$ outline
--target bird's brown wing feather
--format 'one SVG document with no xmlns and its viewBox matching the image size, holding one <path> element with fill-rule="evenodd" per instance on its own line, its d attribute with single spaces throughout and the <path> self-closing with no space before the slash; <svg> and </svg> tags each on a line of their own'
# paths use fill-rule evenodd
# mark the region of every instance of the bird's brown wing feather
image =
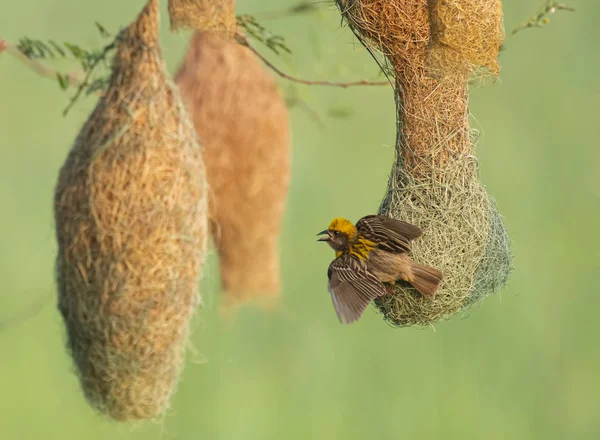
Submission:
<svg viewBox="0 0 600 440">
<path fill-rule="evenodd" d="M 347 254 L 344 254 L 337 258 L 330 264 L 328 272 L 328 289 L 331 295 L 336 313 L 340 322 L 347 324 L 354 322 L 359 318 L 372 300 L 387 293 L 382 283 L 371 272 L 367 270 L 366 264 Z"/>
<path fill-rule="evenodd" d="M 356 225 L 358 232 L 366 238 L 376 243 L 378 248 L 388 252 L 397 253 L 404 253 L 410 251 L 410 241 L 418 237 L 423 233 L 420 228 L 409 223 L 386 216 L 380 215 L 371 215 L 361 218 Z"/>
</svg>

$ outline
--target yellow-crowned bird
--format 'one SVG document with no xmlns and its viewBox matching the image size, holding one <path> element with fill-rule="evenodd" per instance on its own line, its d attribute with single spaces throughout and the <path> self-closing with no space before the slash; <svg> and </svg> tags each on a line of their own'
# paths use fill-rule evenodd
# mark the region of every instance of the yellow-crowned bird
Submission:
<svg viewBox="0 0 600 440">
<path fill-rule="evenodd" d="M 394 284 L 400 280 L 410 283 L 421 295 L 430 296 L 435 294 L 443 277 L 442 273 L 435 268 L 416 263 L 406 254 L 410 251 L 410 242 L 423 234 L 421 229 L 407 222 L 380 215 L 371 215 L 361 218 L 354 226 L 349 220 L 342 218 L 333 219 L 328 228 L 317 235 L 325 235 L 317 241 L 328 242 L 335 252 L 335 258 L 328 268 L 328 286 L 338 318 L 343 323 L 352 323 L 358 319 L 372 300 L 389 293 L 383 283 Z"/>
</svg>

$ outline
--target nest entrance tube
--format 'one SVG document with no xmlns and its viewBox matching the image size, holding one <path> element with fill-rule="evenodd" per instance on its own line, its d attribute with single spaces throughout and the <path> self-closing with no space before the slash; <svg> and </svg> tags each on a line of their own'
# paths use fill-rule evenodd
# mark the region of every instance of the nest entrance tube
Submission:
<svg viewBox="0 0 600 440">
<path fill-rule="evenodd" d="M 435 298 L 424 298 L 411 287 L 395 284 L 394 293 L 376 299 L 375 304 L 390 324 L 397 326 L 427 325 L 449 317 L 505 286 L 512 267 L 512 259 L 506 230 L 493 200 L 479 181 L 477 161 L 472 151 L 476 140 L 469 125 L 468 84 L 472 65 L 483 62 L 472 53 L 495 61 L 500 46 L 492 43 L 493 51 L 483 54 L 477 39 L 467 39 L 465 32 L 484 35 L 476 29 L 491 29 L 484 23 L 500 21 L 502 7 L 486 11 L 493 16 L 465 12 L 464 21 L 452 39 L 466 41 L 470 49 L 464 52 L 460 64 L 440 63 L 431 69 L 432 53 L 442 50 L 439 39 L 431 38 L 432 20 L 441 15 L 434 7 L 452 4 L 467 12 L 483 2 L 471 0 L 440 1 L 408 0 L 338 0 L 341 11 L 353 31 L 368 48 L 383 55 L 392 67 L 391 72 L 395 78 L 395 94 L 397 109 L 396 159 L 393 165 L 387 190 L 378 212 L 412 223 L 423 229 L 423 237 L 413 243 L 412 257 L 416 262 L 434 267 L 442 271 L 444 279 Z M 502 40 L 501 26 L 495 26 L 492 36 L 496 42 Z M 488 5 L 499 5 L 497 1 L 489 1 Z"/>
<path fill-rule="evenodd" d="M 119 35 L 109 87 L 82 128 L 60 172 L 55 191 L 54 206 L 58 252 L 56 265 L 59 309 L 66 327 L 68 344 L 85 396 L 92 406 L 116 420 L 153 419 L 163 413 L 176 386 L 183 363 L 190 319 L 199 301 L 198 283 L 205 254 L 207 229 L 207 192 L 202 154 L 194 129 L 176 88 L 169 79 L 158 41 L 159 0 L 150 0 L 137 19 Z"/>
</svg>

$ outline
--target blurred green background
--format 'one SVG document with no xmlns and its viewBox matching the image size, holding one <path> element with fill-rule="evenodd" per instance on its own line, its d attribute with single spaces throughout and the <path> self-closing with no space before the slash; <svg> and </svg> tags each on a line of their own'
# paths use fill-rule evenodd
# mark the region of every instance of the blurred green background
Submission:
<svg viewBox="0 0 600 440">
<path fill-rule="evenodd" d="M 598 279 L 600 266 L 600 151 L 598 147 L 600 5 L 593 1 L 571 0 L 577 13 L 557 13 L 546 28 L 529 30 L 507 39 L 500 78 L 495 84 L 472 89 L 471 109 L 483 134 L 478 150 L 483 183 L 497 200 L 513 242 L 516 268 L 508 287 L 462 317 L 425 329 L 391 329 L 371 308 L 359 322 L 351 326 L 338 325 L 326 286 L 326 268 L 333 254 L 314 239 L 334 215 L 354 218 L 376 211 L 384 191 L 393 156 L 395 121 L 392 91 L 387 87 L 340 89 L 299 86 L 296 91 L 310 109 L 292 108 L 293 176 L 282 240 L 283 312 L 272 316 L 250 308 L 242 311 L 233 325 L 220 320 L 217 262 L 212 252 L 201 288 L 206 308 L 197 314 L 185 371 L 167 418 L 156 424 L 118 425 L 99 416 L 86 405 L 66 351 L 62 322 L 55 308 L 53 268 L 56 249 L 51 199 L 59 168 L 95 100 L 87 97 L 64 119 L 61 113 L 69 98 L 54 82 L 40 77 L 7 54 L 0 55 L 0 263 L 0 438 L 5 439 L 334 439 L 600 439 L 600 348 L 595 320 L 600 306 Z M 286 37 L 293 56 L 273 59 L 283 70 L 304 78 L 346 80 L 376 77 L 376 66 L 346 28 L 339 27 L 340 15 L 331 2 L 319 2 L 317 14 L 261 21 L 270 29 Z M 92 23 L 97 20 L 112 31 L 134 18 L 144 1 L 21 0 L 0 5 L 0 37 L 15 42 L 23 36 L 99 46 L 102 42 Z M 186 49 L 189 34 L 169 34 L 166 12 L 162 21 L 165 56 L 173 72 Z M 507 31 L 534 14 L 543 0 L 504 0 Z M 239 12 L 257 16 L 292 5 L 293 1 L 239 0 Z M 42 312 L 16 323 L 7 321 L 40 300 L 45 300 Z M 362 181 L 355 181 L 357 167 L 361 169 Z M 281 82 L 288 94 L 291 83 Z"/>
</svg>

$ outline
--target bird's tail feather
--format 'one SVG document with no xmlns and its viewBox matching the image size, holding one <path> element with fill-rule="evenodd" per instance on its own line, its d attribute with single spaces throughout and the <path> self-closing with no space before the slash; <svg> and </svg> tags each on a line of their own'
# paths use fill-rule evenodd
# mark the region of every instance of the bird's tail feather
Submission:
<svg viewBox="0 0 600 440">
<path fill-rule="evenodd" d="M 413 277 L 412 285 L 414 286 L 416 290 L 424 296 L 431 296 L 435 294 L 444 275 L 438 270 L 432 267 L 412 262 L 411 266 Z"/>
</svg>

